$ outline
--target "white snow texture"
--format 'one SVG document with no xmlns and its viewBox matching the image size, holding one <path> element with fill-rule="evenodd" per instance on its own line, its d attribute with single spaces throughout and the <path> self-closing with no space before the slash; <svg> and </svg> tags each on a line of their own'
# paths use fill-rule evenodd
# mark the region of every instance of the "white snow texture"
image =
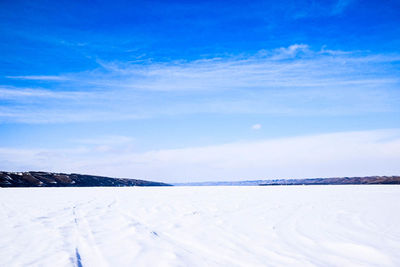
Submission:
<svg viewBox="0 0 400 267">
<path fill-rule="evenodd" d="M 0 189 L 0 266 L 198 266 L 400 266 L 400 186 L 371 185 L 367 186 L 299 186 L 253 187 L 182 187 L 78 188 L 50 188 Z"/>
</svg>

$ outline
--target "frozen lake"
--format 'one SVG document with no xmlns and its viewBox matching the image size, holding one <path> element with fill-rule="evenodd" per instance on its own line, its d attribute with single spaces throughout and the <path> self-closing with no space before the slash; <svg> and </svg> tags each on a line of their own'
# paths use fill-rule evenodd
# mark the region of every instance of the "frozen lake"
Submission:
<svg viewBox="0 0 400 267">
<path fill-rule="evenodd" d="M 0 189 L 0 266 L 206 266 L 400 266 L 400 186 L 381 185 L 367 186 L 208 187 L 55 188 Z"/>
</svg>

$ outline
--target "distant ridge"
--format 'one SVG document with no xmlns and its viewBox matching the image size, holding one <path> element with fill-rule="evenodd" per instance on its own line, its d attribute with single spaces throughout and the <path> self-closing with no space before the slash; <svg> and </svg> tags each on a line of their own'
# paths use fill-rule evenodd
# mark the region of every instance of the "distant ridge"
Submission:
<svg viewBox="0 0 400 267">
<path fill-rule="evenodd" d="M 214 182 L 210 181 L 206 182 L 182 183 L 175 183 L 172 185 L 179 186 L 263 186 L 286 185 L 329 185 L 362 184 L 400 184 L 400 176 L 370 176 L 366 177 L 350 177 L 328 178 L 316 178 L 294 179 L 285 179 L 263 180 L 232 181 L 224 181 Z"/>
<path fill-rule="evenodd" d="M 111 187 L 134 186 L 172 186 L 164 183 L 141 180 L 122 178 L 114 178 L 98 176 L 77 174 L 74 173 L 70 174 L 61 173 L 41 172 L 31 171 L 29 172 L 0 172 L 0 187 L 87 187 L 104 186 Z"/>
<path fill-rule="evenodd" d="M 371 176 L 369 177 L 353 177 L 331 178 L 323 178 L 301 179 L 294 179 L 282 180 L 284 179 L 276 180 L 266 181 L 258 185 L 264 186 L 283 185 L 344 185 L 370 184 L 400 184 L 400 176 Z"/>
</svg>

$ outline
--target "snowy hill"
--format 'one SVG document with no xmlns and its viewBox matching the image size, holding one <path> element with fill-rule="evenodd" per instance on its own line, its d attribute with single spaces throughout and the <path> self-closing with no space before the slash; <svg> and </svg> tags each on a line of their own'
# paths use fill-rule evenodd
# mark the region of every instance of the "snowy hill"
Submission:
<svg viewBox="0 0 400 267">
<path fill-rule="evenodd" d="M 113 186 L 117 187 L 122 186 L 169 186 L 169 184 L 134 179 L 118 178 L 114 178 L 90 175 L 72 174 L 41 172 L 32 172 L 0 172 L 0 187 L 80 187 L 103 186 Z"/>
</svg>

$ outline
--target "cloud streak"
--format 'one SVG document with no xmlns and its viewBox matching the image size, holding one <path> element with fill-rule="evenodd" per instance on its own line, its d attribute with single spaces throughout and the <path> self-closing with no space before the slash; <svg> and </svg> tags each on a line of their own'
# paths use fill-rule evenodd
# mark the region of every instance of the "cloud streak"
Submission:
<svg viewBox="0 0 400 267">
<path fill-rule="evenodd" d="M 247 55 L 191 61 L 179 61 L 166 63 L 136 62 L 99 62 L 100 68 L 86 72 L 62 74 L 58 76 L 13 76 L 31 81 L 30 87 L 0 86 L 0 100 L 7 100 L 7 105 L 0 103 L 0 121 L 5 121 L 41 123 L 132 119 L 199 113 L 272 114 L 292 115 L 307 114 L 350 114 L 366 112 L 381 112 L 400 111 L 396 103 L 400 98 L 400 73 L 395 63 L 400 61 L 400 55 L 378 55 L 353 52 L 334 51 L 325 49 L 315 50 L 304 44 L 296 44 L 291 46 L 260 52 L 254 55 Z M 49 83 L 46 88 L 42 88 L 34 82 L 47 79 Z"/>
<path fill-rule="evenodd" d="M 68 77 L 62 76 L 41 75 L 27 75 L 25 76 L 6 76 L 6 78 L 12 79 L 25 80 L 50 81 L 65 81 L 69 79 Z"/>
<path fill-rule="evenodd" d="M 16 100 L 21 99 L 32 99 L 36 98 L 41 99 L 81 99 L 86 97 L 90 97 L 89 95 L 94 93 L 87 92 L 55 91 L 43 89 L 26 88 L 22 88 L 11 86 L 0 86 L 0 99 L 12 99 Z"/>
<path fill-rule="evenodd" d="M 97 84 L 106 84 L 117 87 L 157 91 L 208 91 L 241 89 L 246 88 L 245 90 L 296 87 L 347 86 L 356 84 L 363 85 L 371 84 L 384 85 L 398 83 L 398 78 L 389 74 L 387 67 L 383 68 L 382 64 L 376 67 L 376 64 L 399 61 L 400 57 L 396 56 L 389 57 L 385 56 L 354 55 L 350 54 L 334 55 L 329 50 L 311 51 L 307 45 L 298 44 L 283 48 L 275 49 L 271 51 L 262 51 L 258 54 L 253 56 L 203 60 L 199 60 L 191 62 L 179 62 L 164 64 L 158 63 L 146 65 L 127 64 L 116 62 L 102 64 L 103 68 L 100 72 L 92 72 L 92 81 L 96 80 L 96 76 L 107 77 L 103 80 L 97 81 Z M 106 76 L 119 78 L 112 80 Z"/>
</svg>

